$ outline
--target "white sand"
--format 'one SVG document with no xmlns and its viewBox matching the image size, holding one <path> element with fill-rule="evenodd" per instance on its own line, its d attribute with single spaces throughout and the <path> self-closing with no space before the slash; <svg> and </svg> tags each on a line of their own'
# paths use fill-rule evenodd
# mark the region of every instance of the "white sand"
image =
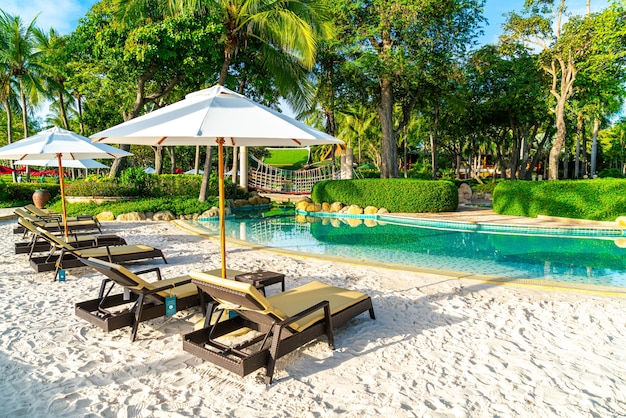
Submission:
<svg viewBox="0 0 626 418">
<path fill-rule="evenodd" d="M 198 309 L 140 324 L 137 342 L 130 344 L 128 328 L 106 333 L 73 315 L 73 303 L 95 297 L 100 283 L 98 274 L 86 268 L 71 270 L 66 283 L 51 282 L 52 273 L 36 273 L 28 266 L 27 255 L 13 255 L 13 245 L 20 237 L 11 233 L 15 221 L 1 221 L 0 226 L 0 292 L 2 303 L 0 330 L 0 417 L 78 417 L 89 416 L 122 417 L 222 416 L 253 417 L 276 416 L 309 417 L 345 416 L 350 417 L 444 417 L 525 416 L 602 417 L 626 415 L 626 300 L 581 294 L 513 288 L 411 273 L 333 263 L 305 258 L 295 258 L 228 245 L 229 267 L 249 271 L 263 269 L 284 272 L 290 288 L 314 279 L 366 292 L 373 297 L 377 318 L 374 322 L 365 313 L 336 331 L 336 351 L 330 351 L 323 337 L 278 361 L 274 384 L 259 383 L 258 372 L 242 378 L 182 351 L 181 335 L 190 331 L 201 316 Z M 194 269 L 219 268 L 218 242 L 190 235 L 171 224 L 153 222 L 105 223 L 106 232 L 121 234 L 130 243 L 145 243 L 162 249 L 171 264 L 163 265 L 161 261 L 131 263 L 131 270 L 160 265 L 167 279 Z"/>
</svg>

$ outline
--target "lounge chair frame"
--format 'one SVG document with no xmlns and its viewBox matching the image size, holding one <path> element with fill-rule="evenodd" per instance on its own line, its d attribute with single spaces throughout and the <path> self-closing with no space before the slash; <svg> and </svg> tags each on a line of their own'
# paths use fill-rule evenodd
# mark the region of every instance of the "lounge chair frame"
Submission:
<svg viewBox="0 0 626 418">
<path fill-rule="evenodd" d="M 75 304 L 75 315 L 108 332 L 129 326 L 131 327 L 131 342 L 135 341 L 139 323 L 156 318 L 165 316 L 165 299 L 157 293 L 192 282 L 190 277 L 183 277 L 175 284 L 170 284 L 149 289 L 145 288 L 138 289 L 137 283 L 125 274 L 114 267 L 104 265 L 93 259 L 80 259 L 81 263 L 93 268 L 108 277 L 102 280 L 97 298 L 81 302 Z M 201 297 L 199 293 L 192 296 L 177 299 L 176 304 L 177 312 L 196 306 L 201 306 Z M 157 285 L 162 278 L 159 267 L 132 272 L 136 275 L 140 275 L 148 273 L 156 273 L 157 281 L 151 283 Z M 134 303 L 129 309 L 113 312 L 108 309 Z M 110 294 L 116 284 L 126 290 L 122 293 Z"/>
<path fill-rule="evenodd" d="M 31 237 L 30 241 L 15 243 L 15 254 L 28 254 L 30 259 L 33 253 L 51 251 L 51 243 L 42 238 L 36 229 L 36 226 L 29 221 L 23 218 L 18 218 L 18 224 L 30 232 Z M 70 243 L 74 248 L 95 247 L 110 245 L 127 245 L 125 239 L 116 235 L 108 234 L 80 234 L 72 231 L 69 236 L 74 240 Z"/>
<path fill-rule="evenodd" d="M 42 218 L 20 208 L 15 208 L 14 213 L 20 218 L 26 219 L 35 225 L 44 229 L 50 232 L 63 232 L 65 228 L 61 218 Z M 101 234 L 102 230 L 98 219 L 86 218 L 84 219 L 67 221 L 68 231 L 91 231 L 98 230 Z M 14 234 L 21 234 L 25 235 L 29 232 L 24 226 L 17 224 L 19 225 L 13 229 Z"/>
<path fill-rule="evenodd" d="M 218 300 L 226 300 L 232 305 L 229 309 L 238 315 L 223 321 L 213 319 L 213 313 L 217 313 L 219 319 L 224 313 L 213 299 L 208 304 L 203 328 L 183 336 L 183 349 L 203 359 L 211 362 L 241 376 L 245 376 L 262 367 L 266 367 L 265 384 L 272 384 L 276 360 L 322 335 L 326 335 L 330 348 L 334 350 L 334 328 L 342 325 L 359 314 L 368 311 L 371 319 L 376 319 L 370 296 L 332 315 L 328 301 L 321 301 L 282 321 L 277 317 L 257 311 L 261 307 L 248 294 L 194 279 L 192 283 L 196 284 L 203 293 Z M 220 337 L 245 328 L 259 332 L 262 334 L 234 346 L 227 346 L 215 340 Z M 324 318 L 303 330 L 295 331 L 289 325 L 317 310 L 324 310 Z M 243 351 L 260 342 L 260 346 L 254 351 Z M 232 308 L 237 306 L 241 309 Z"/>
<path fill-rule="evenodd" d="M 52 248 L 48 256 L 36 257 L 30 257 L 30 265 L 36 272 L 55 271 L 54 280 L 56 281 L 60 269 L 70 269 L 84 266 L 81 260 L 83 250 L 96 249 L 104 249 L 107 253 L 101 255 L 92 257 L 99 259 L 106 260 L 112 263 L 120 263 L 128 261 L 135 261 L 153 258 L 162 258 L 166 265 L 167 261 L 162 251 L 152 247 L 148 250 L 136 251 L 125 253 L 113 253 L 111 248 L 119 249 L 127 245 L 115 246 L 108 245 L 96 247 L 85 247 L 77 248 L 64 242 L 47 231 L 37 226 L 37 233 L 49 242 Z M 60 247 L 60 252 L 55 251 Z"/>
</svg>

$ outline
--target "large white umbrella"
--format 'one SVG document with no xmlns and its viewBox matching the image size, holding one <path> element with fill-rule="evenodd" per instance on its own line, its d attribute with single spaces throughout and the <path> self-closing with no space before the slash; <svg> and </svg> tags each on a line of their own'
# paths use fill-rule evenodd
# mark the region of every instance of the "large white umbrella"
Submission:
<svg viewBox="0 0 626 418">
<path fill-rule="evenodd" d="M 189 145 L 217 145 L 219 165 L 220 235 L 222 265 L 222 277 L 226 276 L 225 231 L 225 220 L 223 146 L 299 146 L 333 144 L 344 144 L 342 141 L 292 118 L 257 103 L 220 85 L 188 94 L 185 99 L 90 136 L 96 142 L 158 146 Z"/>
<path fill-rule="evenodd" d="M 37 133 L 37 134 L 0 148 L 0 159 L 18 160 L 21 164 L 33 160 L 43 160 L 56 159 L 60 173 L 63 173 L 63 161 L 91 159 L 97 158 L 104 159 L 118 158 L 132 154 L 115 147 L 103 144 L 94 144 L 89 139 L 78 134 L 58 127 L 54 127 Z M 66 237 L 68 234 L 65 198 L 64 176 L 60 174 L 60 188 L 62 200 L 62 212 Z"/>
</svg>

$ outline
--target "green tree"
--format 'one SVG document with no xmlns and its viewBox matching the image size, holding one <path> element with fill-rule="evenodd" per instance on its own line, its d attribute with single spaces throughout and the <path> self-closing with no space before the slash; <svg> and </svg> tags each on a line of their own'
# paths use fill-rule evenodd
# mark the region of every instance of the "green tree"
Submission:
<svg viewBox="0 0 626 418">
<path fill-rule="evenodd" d="M 400 2 L 388 0 L 354 1 L 336 0 L 334 13 L 340 33 L 344 35 L 345 53 L 348 57 L 344 69 L 351 84 L 351 91 L 357 92 L 358 100 L 370 99 L 377 112 L 382 132 L 381 147 L 381 177 L 398 177 L 397 137 L 412 117 L 412 111 L 418 102 L 427 103 L 425 91 L 436 92 L 430 103 L 433 114 L 437 113 L 438 100 L 449 87 L 443 84 L 442 75 L 451 74 L 457 60 L 471 42 L 478 25 L 482 20 L 481 13 L 482 1 L 435 0 L 419 2 Z"/>
</svg>

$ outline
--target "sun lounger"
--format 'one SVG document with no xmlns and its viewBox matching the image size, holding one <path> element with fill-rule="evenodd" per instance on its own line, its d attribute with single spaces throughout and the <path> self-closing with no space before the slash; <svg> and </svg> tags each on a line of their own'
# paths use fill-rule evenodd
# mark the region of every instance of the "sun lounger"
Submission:
<svg viewBox="0 0 626 418">
<path fill-rule="evenodd" d="M 88 247 L 96 247 L 110 245 L 125 245 L 126 241 L 120 236 L 109 234 L 81 234 L 73 231 L 66 237 L 59 237 L 77 248 Z M 15 243 L 15 254 L 29 254 L 29 258 L 36 252 L 51 251 L 51 244 L 47 241 L 41 238 L 36 229 L 36 226 L 24 218 L 19 218 L 17 223 L 31 233 L 31 239 L 28 241 Z"/>
<path fill-rule="evenodd" d="M 166 297 L 176 296 L 176 311 L 200 305 L 201 298 L 197 288 L 191 281 L 190 276 L 183 276 L 165 280 L 161 278 L 160 268 L 154 268 L 133 272 L 119 265 L 101 260 L 91 258 L 79 260 L 84 264 L 93 268 L 107 277 L 101 284 L 98 298 L 74 304 L 76 315 L 101 328 L 107 332 L 128 326 L 132 326 L 131 335 L 131 341 L 135 340 L 139 323 L 148 320 L 164 316 L 166 312 Z M 146 281 L 138 276 L 149 272 L 156 273 L 157 280 L 153 282 Z M 118 285 L 125 291 L 121 293 L 111 294 L 112 288 Z"/>
<path fill-rule="evenodd" d="M 48 256 L 42 257 L 30 257 L 30 265 L 38 272 L 55 270 L 54 281 L 57 278 L 59 269 L 68 269 L 85 266 L 80 259 L 90 257 L 107 260 L 113 263 L 118 263 L 128 261 L 135 261 L 160 257 L 166 264 L 167 262 L 161 250 L 143 244 L 130 245 L 110 246 L 87 248 L 77 248 L 65 242 L 60 238 L 41 228 L 37 227 L 37 232 L 40 236 L 51 244 L 53 248 Z M 57 256 L 57 249 L 60 250 Z"/>
<path fill-rule="evenodd" d="M 38 208 L 38 207 L 33 204 L 28 205 L 24 206 L 24 209 L 29 212 L 33 215 L 40 218 L 44 219 L 55 220 L 62 220 L 62 213 L 54 212 Z M 83 215 L 73 216 L 67 217 L 68 223 L 69 221 L 92 220 L 99 225 L 99 221 L 96 217 L 92 215 L 85 214 Z"/>
<path fill-rule="evenodd" d="M 368 310 L 371 318 L 375 319 L 371 298 L 364 293 L 331 286 L 318 282 L 314 282 L 268 297 L 264 296 L 250 284 L 221 278 L 217 276 L 199 272 L 191 272 L 192 283 L 213 299 L 206 312 L 204 327 L 183 337 L 183 349 L 240 375 L 244 376 L 262 367 L 266 368 L 265 383 L 271 384 L 276 360 L 321 335 L 326 334 L 330 348 L 334 348 L 333 328 Z M 228 342 L 226 337 L 247 332 L 251 336 L 238 343 Z M 222 314 L 227 310 L 237 314 L 226 320 L 214 320 L 213 311 Z"/>
<path fill-rule="evenodd" d="M 64 225 L 61 219 L 46 219 L 38 217 L 20 208 L 18 208 L 13 211 L 19 218 L 23 218 L 40 227 L 50 232 L 60 232 L 64 231 Z M 97 220 L 89 219 L 78 220 L 68 221 L 68 231 L 91 231 L 96 230 L 102 232 L 99 222 Z M 19 225 L 12 231 L 17 234 L 21 233 L 25 234 L 27 232 L 23 226 Z"/>
</svg>

